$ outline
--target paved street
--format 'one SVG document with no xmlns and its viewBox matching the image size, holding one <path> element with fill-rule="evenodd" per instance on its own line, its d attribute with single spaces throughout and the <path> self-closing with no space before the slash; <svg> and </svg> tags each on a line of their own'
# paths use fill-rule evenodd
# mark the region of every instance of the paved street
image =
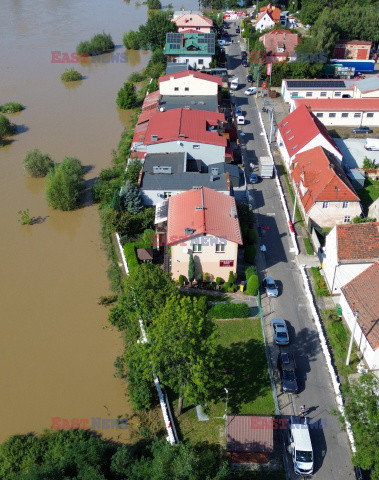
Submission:
<svg viewBox="0 0 379 480">
<path fill-rule="evenodd" d="M 275 377 L 278 381 L 276 366 L 279 348 L 272 344 L 272 336 L 270 321 L 273 317 L 280 317 L 288 320 L 291 343 L 287 349 L 292 351 L 295 356 L 299 386 L 299 394 L 293 395 L 281 394 L 278 388 L 278 399 L 281 413 L 287 415 L 298 414 L 300 405 L 305 404 L 310 411 L 310 424 L 318 423 L 320 419 L 326 419 L 326 429 L 311 429 L 311 436 L 315 459 L 314 474 L 313 478 L 323 480 L 345 480 L 355 478 L 352 467 L 350 449 L 346 433 L 341 430 L 337 417 L 330 414 L 331 409 L 336 409 L 335 397 L 305 293 L 296 257 L 290 250 L 293 245 L 289 236 L 287 223 L 274 179 L 266 179 L 257 184 L 249 186 L 254 208 L 261 234 L 260 240 L 268 250 L 258 257 L 258 267 L 260 278 L 266 275 L 273 276 L 279 286 L 279 297 L 269 299 L 262 295 L 263 310 Z M 267 155 L 266 144 L 263 135 L 254 96 L 245 96 L 247 69 L 241 65 L 240 47 L 234 25 L 228 30 L 235 42 L 226 48 L 230 73 L 238 77 L 240 82 L 239 89 L 231 95 L 234 103 L 241 106 L 247 121 L 239 130 L 245 134 L 239 135 L 246 172 L 250 172 L 250 163 L 254 164 L 256 173 L 258 173 L 258 157 Z M 299 478 L 294 475 L 291 458 L 287 456 L 292 478 Z"/>
</svg>

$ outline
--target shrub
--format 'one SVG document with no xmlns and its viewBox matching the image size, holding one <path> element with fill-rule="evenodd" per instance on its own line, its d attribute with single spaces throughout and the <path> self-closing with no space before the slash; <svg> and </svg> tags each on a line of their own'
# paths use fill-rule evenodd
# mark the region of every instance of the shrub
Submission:
<svg viewBox="0 0 379 480">
<path fill-rule="evenodd" d="M 54 163 L 50 156 L 47 154 L 42 154 L 36 147 L 35 149 L 27 152 L 26 156 L 23 160 L 23 168 L 30 176 L 35 177 L 44 177 L 48 174 L 49 170 L 53 167 Z"/>
<path fill-rule="evenodd" d="M 145 79 L 145 75 L 140 72 L 133 72 L 129 75 L 128 80 L 128 82 L 137 83 L 141 82 Z"/>
<path fill-rule="evenodd" d="M 250 276 L 248 280 L 246 290 L 246 294 L 255 296 L 258 294 L 259 286 L 259 280 L 258 276 L 253 274 L 253 275 Z"/>
<path fill-rule="evenodd" d="M 135 86 L 130 82 L 125 82 L 123 86 L 118 92 L 116 102 L 117 106 L 122 109 L 131 109 L 137 107 L 137 96 Z"/>
<path fill-rule="evenodd" d="M 10 114 L 18 112 L 22 110 L 23 110 L 24 107 L 19 103 L 11 102 L 3 104 L 0 110 L 3 113 Z"/>
<path fill-rule="evenodd" d="M 179 285 L 182 285 L 180 286 L 184 285 L 185 282 L 184 277 L 183 275 L 179 275 L 178 280 Z"/>
<path fill-rule="evenodd" d="M 97 34 L 92 37 L 90 41 L 83 41 L 79 43 L 76 49 L 77 53 L 81 55 L 85 54 L 86 55 L 97 55 L 114 49 L 114 44 L 110 35 L 103 32 L 102 34 Z"/>
<path fill-rule="evenodd" d="M 140 33 L 132 30 L 124 33 L 123 38 L 123 43 L 126 49 L 138 50 L 140 47 Z"/>
<path fill-rule="evenodd" d="M 196 279 L 197 283 L 203 283 L 203 275 L 204 274 L 200 273 L 196 276 Z"/>
<path fill-rule="evenodd" d="M 16 127 L 10 122 L 8 118 L 3 115 L 0 115 L 0 142 L 3 137 L 6 137 L 12 135 L 16 132 Z"/>
<path fill-rule="evenodd" d="M 189 257 L 188 275 L 188 278 L 189 282 L 193 282 L 193 281 L 195 277 L 195 267 L 194 263 L 193 254 L 191 253 Z"/>
<path fill-rule="evenodd" d="M 252 245 L 253 245 L 257 242 L 258 238 L 258 234 L 257 230 L 253 229 L 250 228 L 248 231 L 248 243 Z"/>
<path fill-rule="evenodd" d="M 254 265 L 250 265 L 245 271 L 245 276 L 247 281 L 248 281 L 251 275 L 257 275 L 257 271 L 255 266 Z"/>
<path fill-rule="evenodd" d="M 229 273 L 228 282 L 231 286 L 233 284 L 235 279 L 235 275 L 234 275 L 233 271 L 230 271 Z"/>
<path fill-rule="evenodd" d="M 29 209 L 25 209 L 27 210 L 19 210 L 18 213 L 20 215 L 20 219 L 18 220 L 21 225 L 30 225 L 33 223 L 33 219 L 30 215 Z"/>
<path fill-rule="evenodd" d="M 247 318 L 250 312 L 249 307 L 246 303 L 237 303 L 239 304 L 231 303 L 220 303 L 211 307 L 208 313 L 211 317 L 216 319 L 239 318 Z"/>
<path fill-rule="evenodd" d="M 223 281 L 221 277 L 217 277 L 215 281 L 217 285 L 220 285 Z"/>
<path fill-rule="evenodd" d="M 126 185 L 123 189 L 122 196 L 121 195 L 123 205 L 126 210 L 134 215 L 136 215 L 143 209 L 143 205 L 140 190 L 134 185 L 129 182 L 128 181 Z"/>
<path fill-rule="evenodd" d="M 245 247 L 244 256 L 244 260 L 248 263 L 253 264 L 256 254 L 256 247 L 253 245 L 249 245 Z"/>
<path fill-rule="evenodd" d="M 155 387 L 153 382 L 146 380 L 142 367 L 138 359 L 131 358 L 128 363 L 127 367 L 128 391 L 135 410 L 139 411 L 144 410 L 149 410 L 155 402 Z"/>
<path fill-rule="evenodd" d="M 141 171 L 143 164 L 141 160 L 139 159 L 131 159 L 127 166 L 127 170 L 125 174 L 125 178 L 133 185 L 137 185 L 140 171 Z"/>
<path fill-rule="evenodd" d="M 49 171 L 46 184 L 46 194 L 48 205 L 55 209 L 66 211 L 74 209 L 78 204 L 80 192 L 83 188 L 83 177 L 84 173 L 83 168 L 79 160 L 75 158 L 66 157 L 62 163 L 56 165 Z"/>
<path fill-rule="evenodd" d="M 210 282 L 211 278 L 210 274 L 206 272 L 203 275 L 203 281 L 207 283 L 208 282 Z"/>
<path fill-rule="evenodd" d="M 315 292 L 317 296 L 327 296 L 329 295 L 329 291 L 325 281 L 318 268 L 319 267 L 311 267 L 312 274 L 315 282 Z"/>
<path fill-rule="evenodd" d="M 160 1 L 158 0 L 147 0 L 147 3 L 148 9 L 159 10 L 160 10 L 162 6 Z"/>
<path fill-rule="evenodd" d="M 83 80 L 81 79 L 83 78 L 81 73 L 73 69 L 66 69 L 64 73 L 62 73 L 61 78 L 61 80 L 67 82 Z"/>
<path fill-rule="evenodd" d="M 375 163 L 367 157 L 365 157 L 363 163 L 363 169 L 374 169 L 375 167 Z"/>
<path fill-rule="evenodd" d="M 366 218 L 359 216 L 353 218 L 353 224 L 362 223 L 367 223 L 374 222 L 375 220 L 374 218 L 366 217 Z"/>
</svg>

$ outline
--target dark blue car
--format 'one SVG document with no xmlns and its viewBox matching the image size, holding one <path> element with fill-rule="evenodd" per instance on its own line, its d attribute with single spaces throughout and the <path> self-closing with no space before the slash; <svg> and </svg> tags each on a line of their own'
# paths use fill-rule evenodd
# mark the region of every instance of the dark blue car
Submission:
<svg viewBox="0 0 379 480">
<path fill-rule="evenodd" d="M 258 178 L 257 174 L 253 173 L 251 173 L 250 176 L 250 183 L 254 184 L 257 183 L 258 183 Z"/>
</svg>

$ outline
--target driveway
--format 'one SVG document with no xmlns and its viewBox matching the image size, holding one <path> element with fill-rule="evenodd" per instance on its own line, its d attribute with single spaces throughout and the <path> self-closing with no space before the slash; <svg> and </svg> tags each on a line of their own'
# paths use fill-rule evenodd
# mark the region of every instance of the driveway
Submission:
<svg viewBox="0 0 379 480">
<path fill-rule="evenodd" d="M 258 269 L 261 280 L 266 275 L 274 278 L 279 286 L 279 298 L 269 298 L 262 294 L 262 305 L 275 379 L 278 386 L 279 380 L 276 367 L 279 348 L 273 342 L 270 320 L 274 317 L 284 318 L 289 323 L 290 345 L 282 348 L 293 352 L 295 356 L 299 386 L 299 393 L 295 395 L 281 394 L 278 388 L 278 400 L 282 415 L 298 415 L 300 405 L 305 404 L 310 411 L 309 418 L 312 425 L 319 425 L 321 418 L 324 428 L 311 429 L 311 436 L 315 461 L 313 478 L 323 480 L 343 480 L 354 479 L 349 443 L 345 432 L 341 431 L 337 417 L 330 414 L 331 410 L 337 408 L 333 389 L 303 286 L 297 259 L 291 251 L 292 244 L 275 179 L 266 179 L 257 184 L 250 185 L 249 189 L 261 234 L 260 240 L 266 247 L 267 251 L 258 256 Z M 246 116 L 247 124 L 239 128 L 239 136 L 246 173 L 252 172 L 249 164 L 253 162 L 254 170 L 258 173 L 258 157 L 267 155 L 267 149 L 254 97 L 245 95 L 247 69 L 241 65 L 240 44 L 236 43 L 239 35 L 233 35 L 234 43 L 226 48 L 229 73 L 239 78 L 241 87 L 231 95 L 235 104 L 240 105 Z M 300 478 L 294 475 L 291 461 L 288 456 L 291 478 Z M 230 27 L 229 34 L 235 34 L 235 27 Z"/>
</svg>

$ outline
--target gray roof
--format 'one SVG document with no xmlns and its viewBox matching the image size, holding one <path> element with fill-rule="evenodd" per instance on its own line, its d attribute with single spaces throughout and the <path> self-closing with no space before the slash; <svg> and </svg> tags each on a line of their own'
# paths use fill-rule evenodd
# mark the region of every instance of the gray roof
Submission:
<svg viewBox="0 0 379 480">
<path fill-rule="evenodd" d="M 371 76 L 371 77 L 361 80 L 357 81 L 355 84 L 360 91 L 362 92 L 366 92 L 379 89 L 379 77 L 377 76 Z"/>
<path fill-rule="evenodd" d="M 188 70 L 192 70 L 192 68 L 188 65 L 186 63 L 168 62 L 166 65 L 166 74 L 171 74 L 179 72 Z"/>
<path fill-rule="evenodd" d="M 174 11 L 173 18 L 176 18 L 185 14 L 197 14 L 203 16 L 203 13 L 199 11 L 192 10 L 188 11 L 180 10 L 178 11 Z"/>
<path fill-rule="evenodd" d="M 153 167 L 157 166 L 166 167 L 171 167 L 172 174 L 178 173 L 182 173 L 185 171 L 186 157 L 186 152 L 181 152 L 179 153 L 159 153 L 147 154 L 145 158 L 143 167 L 143 171 L 147 173 L 153 173 Z"/>
<path fill-rule="evenodd" d="M 200 187 L 205 186 L 212 189 L 220 191 L 228 191 L 226 176 L 226 174 L 221 174 L 213 177 L 213 182 L 210 174 L 194 172 L 184 172 L 186 173 L 172 174 L 155 174 L 145 173 L 143 174 L 140 188 L 141 190 L 174 191 L 184 191 L 189 190 L 196 186 Z"/>
<path fill-rule="evenodd" d="M 212 168 L 218 168 L 220 174 L 224 173 L 229 172 L 230 180 L 232 184 L 233 187 L 238 187 L 242 185 L 244 183 L 243 178 L 243 173 L 240 168 L 236 165 L 230 164 L 223 162 L 219 162 L 221 163 L 217 163 L 209 165 L 208 166 L 208 172 L 210 173 Z"/>
<path fill-rule="evenodd" d="M 160 102 L 160 106 L 168 110 L 179 108 L 184 108 L 188 107 L 192 110 L 200 110 L 216 112 L 218 111 L 218 100 L 217 96 L 190 96 L 162 95 Z"/>
</svg>

